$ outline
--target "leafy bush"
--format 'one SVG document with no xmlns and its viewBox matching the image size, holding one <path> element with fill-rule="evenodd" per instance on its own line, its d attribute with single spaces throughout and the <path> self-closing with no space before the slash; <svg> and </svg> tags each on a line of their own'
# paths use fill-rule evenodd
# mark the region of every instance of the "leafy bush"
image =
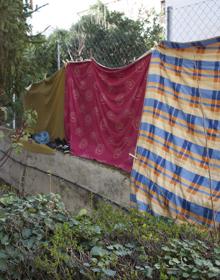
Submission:
<svg viewBox="0 0 220 280">
<path fill-rule="evenodd" d="M 161 218 L 156 218 L 149 215 L 140 215 L 140 213 L 134 211 L 127 213 L 121 210 L 114 208 L 107 204 L 102 204 L 90 216 L 86 215 L 75 217 L 75 225 L 65 224 L 58 226 L 54 235 L 43 249 L 36 260 L 36 266 L 46 274 L 49 279 L 140 279 L 218 279 L 218 264 L 210 260 L 216 258 L 212 242 L 210 242 L 206 230 L 205 232 L 189 225 L 176 225 L 173 220 Z M 185 266 L 179 262 L 175 267 L 175 259 L 181 259 L 180 251 L 181 243 L 184 247 L 186 242 L 191 250 L 190 252 L 194 252 L 193 259 L 197 253 L 198 259 L 206 260 L 213 263 L 213 269 L 210 269 L 210 273 L 205 273 L 207 266 L 202 270 L 196 272 L 189 269 L 195 266 L 195 260 L 187 259 Z M 209 248 L 209 254 L 200 248 L 200 246 L 195 246 L 195 242 Z M 189 277 L 186 278 L 186 266 L 192 261 L 191 266 L 187 271 Z M 173 254 L 165 253 L 166 248 L 170 248 Z M 174 259 L 174 263 L 169 264 L 168 256 Z M 172 247 L 178 240 L 179 242 L 175 249 Z"/>
<path fill-rule="evenodd" d="M 127 213 L 103 203 L 89 215 L 85 209 L 81 210 L 78 215 L 72 216 L 65 209 L 58 195 L 51 194 L 32 196 L 24 198 L 20 198 L 14 194 L 8 194 L 0 197 L 0 279 L 8 279 L 12 280 L 41 279 L 49 280 L 56 279 L 72 279 L 76 280 L 93 279 L 118 279 L 122 280 L 151 279 L 171 280 L 176 279 L 220 279 L 220 245 L 210 240 L 207 231 L 188 225 L 177 225 L 173 220 L 153 217 L 149 215 L 143 215 L 134 211 Z"/>
<path fill-rule="evenodd" d="M 181 240 L 173 239 L 167 246 L 163 246 L 162 249 L 163 254 L 160 258 L 161 264 L 156 264 L 156 268 L 160 269 L 161 268 L 165 271 L 167 275 L 174 275 L 176 279 L 214 279 L 219 279 L 220 275 L 220 247 L 214 248 L 214 249 L 206 244 L 204 241 L 196 240 L 192 241 L 186 240 Z"/>
<path fill-rule="evenodd" d="M 41 245 L 48 242 L 48 239 L 54 231 L 57 224 L 65 222 L 69 220 L 69 215 L 65 210 L 63 204 L 58 196 L 53 194 L 32 196 L 25 198 L 20 198 L 12 193 L 4 195 L 0 198 L 0 271 L 1 279 L 29 279 L 34 276 L 34 262 L 36 251 L 39 247 Z"/>
</svg>

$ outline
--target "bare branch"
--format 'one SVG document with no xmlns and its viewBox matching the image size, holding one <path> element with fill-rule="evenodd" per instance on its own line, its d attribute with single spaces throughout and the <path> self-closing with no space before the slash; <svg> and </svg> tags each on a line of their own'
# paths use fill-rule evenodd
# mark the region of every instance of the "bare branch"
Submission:
<svg viewBox="0 0 220 280">
<path fill-rule="evenodd" d="M 34 35 L 30 35 L 29 37 L 31 38 L 36 37 L 43 34 L 46 30 L 48 30 L 51 26 L 50 25 L 48 26 L 42 31 Z"/>
<path fill-rule="evenodd" d="M 40 6 L 36 6 L 36 7 L 33 11 L 29 12 L 28 11 L 28 15 L 30 15 L 36 12 L 42 8 L 48 5 L 49 5 L 49 3 L 45 3 L 47 4 L 44 4 Z"/>
</svg>

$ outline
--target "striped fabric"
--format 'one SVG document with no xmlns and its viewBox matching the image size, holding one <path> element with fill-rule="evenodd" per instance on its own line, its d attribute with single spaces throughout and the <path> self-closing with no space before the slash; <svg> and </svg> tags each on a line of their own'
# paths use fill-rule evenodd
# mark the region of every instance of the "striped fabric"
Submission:
<svg viewBox="0 0 220 280">
<path fill-rule="evenodd" d="M 136 153 L 136 157 L 131 176 L 131 200 L 139 210 L 149 212 L 153 214 L 210 226 L 220 222 L 220 37 L 208 40 L 190 43 L 180 43 L 162 42 L 153 52 L 148 77 L 148 81 Z"/>
</svg>

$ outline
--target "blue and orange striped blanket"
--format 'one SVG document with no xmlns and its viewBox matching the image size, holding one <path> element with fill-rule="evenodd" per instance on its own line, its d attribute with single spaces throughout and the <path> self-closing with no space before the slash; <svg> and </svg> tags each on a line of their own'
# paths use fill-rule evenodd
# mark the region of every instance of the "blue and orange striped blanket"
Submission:
<svg viewBox="0 0 220 280">
<path fill-rule="evenodd" d="M 149 72 L 139 136 L 137 144 L 136 155 L 131 176 L 131 200 L 139 210 L 180 220 L 184 220 L 210 226 L 220 222 L 220 37 L 208 40 L 190 43 L 179 43 L 163 42 L 153 50 Z"/>
</svg>

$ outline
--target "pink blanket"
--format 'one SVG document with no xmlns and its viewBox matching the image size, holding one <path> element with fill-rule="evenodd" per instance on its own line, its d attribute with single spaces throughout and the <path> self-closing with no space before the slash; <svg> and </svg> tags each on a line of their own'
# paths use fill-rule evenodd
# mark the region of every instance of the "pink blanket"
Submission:
<svg viewBox="0 0 220 280">
<path fill-rule="evenodd" d="M 65 99 L 65 131 L 68 142 L 69 141 L 72 154 L 76 156 L 92 159 L 118 167 L 130 173 L 133 160 L 129 153 L 134 154 L 145 92 L 148 66 L 150 61 L 150 54 L 133 63 L 125 67 L 111 69 L 97 64 L 94 60 L 90 61 L 68 64 L 66 70 Z"/>
</svg>

